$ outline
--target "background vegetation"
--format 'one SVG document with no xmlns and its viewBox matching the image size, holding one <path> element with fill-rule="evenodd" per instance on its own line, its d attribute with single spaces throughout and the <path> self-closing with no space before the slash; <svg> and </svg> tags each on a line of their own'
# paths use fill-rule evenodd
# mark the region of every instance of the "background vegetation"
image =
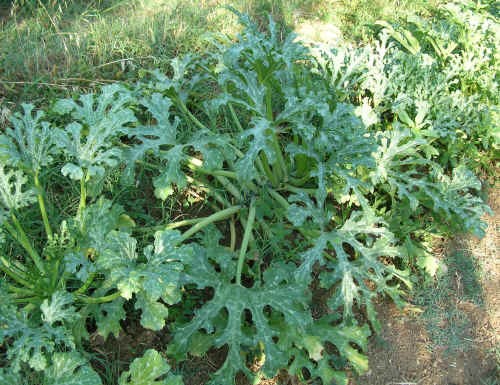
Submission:
<svg viewBox="0 0 500 385">
<path fill-rule="evenodd" d="M 354 42 L 370 38 L 369 30 L 374 21 L 382 18 L 386 20 L 403 20 L 407 15 L 416 14 L 428 15 L 442 0 L 404 0 L 229 0 L 93 0 L 89 1 L 71 0 L 16 0 L 0 2 L 0 97 L 4 98 L 4 104 L 30 100 L 37 103 L 43 103 L 54 97 L 112 82 L 116 80 L 134 82 L 140 75 L 142 70 L 150 68 L 167 69 L 169 61 L 175 56 L 189 52 L 202 52 L 207 46 L 203 39 L 206 34 L 215 31 L 233 35 L 240 28 L 235 17 L 221 7 L 231 5 L 266 24 L 269 15 L 291 31 L 297 24 L 319 21 L 336 25 L 343 33 L 343 37 Z"/>
</svg>

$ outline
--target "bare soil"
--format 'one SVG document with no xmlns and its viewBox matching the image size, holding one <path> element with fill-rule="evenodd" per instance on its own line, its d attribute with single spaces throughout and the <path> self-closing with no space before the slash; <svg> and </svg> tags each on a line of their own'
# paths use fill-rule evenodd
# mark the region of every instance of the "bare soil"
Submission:
<svg viewBox="0 0 500 385">
<path fill-rule="evenodd" d="M 489 203 L 495 214 L 484 218 L 488 225 L 486 236 L 482 239 L 467 238 L 453 239 L 443 253 L 463 252 L 476 258 L 481 267 L 480 282 L 482 289 L 482 306 L 469 301 L 463 301 L 461 294 L 463 288 L 462 277 L 456 276 L 454 284 L 455 290 L 449 301 L 454 302 L 465 322 L 466 328 L 460 331 L 461 336 L 468 346 L 450 353 L 447 346 L 441 346 L 431 339 L 423 319 L 410 309 L 400 311 L 391 303 L 380 303 L 378 309 L 383 330 L 380 335 L 372 339 L 369 349 L 370 371 L 363 376 L 352 381 L 352 385 L 493 385 L 500 384 L 498 355 L 500 346 L 500 264 L 497 257 L 500 246 L 499 230 L 500 226 L 500 188 L 490 190 Z M 444 321 L 441 326 L 445 331 L 449 325 Z"/>
</svg>

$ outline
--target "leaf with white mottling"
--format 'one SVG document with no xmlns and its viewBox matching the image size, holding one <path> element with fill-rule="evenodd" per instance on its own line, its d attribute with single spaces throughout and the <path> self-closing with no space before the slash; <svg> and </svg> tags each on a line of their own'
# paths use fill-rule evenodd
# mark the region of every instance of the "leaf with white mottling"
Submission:
<svg viewBox="0 0 500 385">
<path fill-rule="evenodd" d="M 58 353 L 53 353 L 52 360 L 52 365 L 45 370 L 44 377 L 44 385 L 102 385 L 102 382 L 98 374 L 92 369 L 90 365 L 79 353 L 74 352 Z"/>
<path fill-rule="evenodd" d="M 170 366 L 157 351 L 153 349 L 149 349 L 144 353 L 143 357 L 137 358 L 131 363 L 129 371 L 122 373 L 118 382 L 119 385 L 183 385 L 182 379 L 178 376 L 174 376 L 170 373 Z M 167 376 L 164 380 L 158 379 L 164 376 Z"/>
</svg>

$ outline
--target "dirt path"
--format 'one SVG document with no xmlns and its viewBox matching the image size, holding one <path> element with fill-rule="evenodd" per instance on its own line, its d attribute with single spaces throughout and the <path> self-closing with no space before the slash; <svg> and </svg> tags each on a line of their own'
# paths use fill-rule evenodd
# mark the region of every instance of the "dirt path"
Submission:
<svg viewBox="0 0 500 385">
<path fill-rule="evenodd" d="M 449 270 L 441 284 L 435 286 L 414 299 L 424 313 L 420 314 L 414 310 L 399 311 L 393 304 L 385 303 L 379 305 L 379 312 L 383 330 L 381 334 L 373 339 L 369 349 L 370 371 L 362 377 L 353 381 L 353 385 L 499 385 L 500 345 L 500 266 L 497 256 L 500 248 L 500 189 L 490 190 L 490 206 L 495 214 L 484 219 L 488 225 L 487 234 L 482 240 L 474 239 L 461 239 L 452 241 L 444 252 Z"/>
</svg>

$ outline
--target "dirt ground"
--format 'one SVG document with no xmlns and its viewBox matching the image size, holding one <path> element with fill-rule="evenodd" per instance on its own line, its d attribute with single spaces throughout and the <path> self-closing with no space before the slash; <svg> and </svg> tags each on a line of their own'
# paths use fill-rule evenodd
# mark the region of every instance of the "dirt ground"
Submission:
<svg viewBox="0 0 500 385">
<path fill-rule="evenodd" d="M 451 241 L 443 253 L 447 255 L 458 252 L 475 257 L 478 261 L 480 270 L 479 281 L 482 288 L 480 306 L 470 300 L 463 300 L 463 278 L 456 272 L 453 284 L 454 289 L 447 302 L 453 304 L 457 315 L 464 321 L 459 331 L 446 324 L 452 322 L 454 318 L 442 319 L 441 324 L 433 325 L 444 333 L 442 340 L 449 343 L 457 336 L 463 346 L 456 346 L 450 353 L 449 346 L 440 344 L 432 338 L 424 317 L 413 310 L 399 311 L 392 303 L 383 303 L 378 306 L 380 318 L 383 329 L 380 335 L 372 339 L 368 353 L 370 364 L 370 371 L 360 378 L 352 381 L 353 385 L 499 385 L 500 325 L 500 264 L 497 257 L 500 246 L 500 189 L 496 188 L 489 193 L 490 206 L 494 212 L 493 216 L 484 217 L 488 227 L 486 235 L 483 239 L 456 239 Z M 458 334 L 453 336 L 445 333 Z"/>
</svg>

